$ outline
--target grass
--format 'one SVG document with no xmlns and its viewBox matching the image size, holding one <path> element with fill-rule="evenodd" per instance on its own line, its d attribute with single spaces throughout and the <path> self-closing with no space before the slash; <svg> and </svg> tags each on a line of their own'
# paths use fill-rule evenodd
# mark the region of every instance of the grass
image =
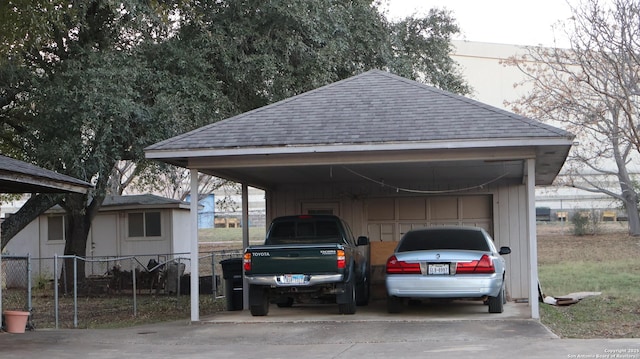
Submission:
<svg viewBox="0 0 640 359">
<path fill-rule="evenodd" d="M 199 229 L 199 242 L 232 242 L 242 245 L 242 228 L 213 228 L 211 229 Z M 249 227 L 249 239 L 250 243 L 260 244 L 264 242 L 265 236 L 265 229 L 261 227 Z"/>
<path fill-rule="evenodd" d="M 85 329 L 108 328 L 119 328 L 158 322 L 186 319 L 190 318 L 190 295 L 159 295 L 139 294 L 136 298 L 137 309 L 134 314 L 133 296 L 130 292 L 126 294 L 89 296 L 79 295 L 77 305 L 77 328 Z M 35 289 L 32 295 L 32 323 L 37 329 L 48 328 L 55 328 L 55 301 L 51 290 L 41 290 Z M 59 300 L 58 328 L 74 328 L 74 304 L 72 295 L 60 295 Z M 211 295 L 200 295 L 200 316 L 207 316 L 225 309 L 225 298 L 215 298 Z M 24 309 L 24 291 L 3 290 L 3 309 Z"/>
<path fill-rule="evenodd" d="M 601 292 L 600 295 L 586 298 L 576 304 L 568 306 L 554 306 L 541 304 L 541 321 L 559 336 L 567 338 L 640 338 L 640 261 L 640 239 L 628 236 L 625 228 L 612 223 L 599 234 L 578 237 L 570 234 L 570 228 L 546 228 L 539 226 L 539 277 L 543 291 L 546 295 L 557 297 L 576 292 Z"/>
</svg>

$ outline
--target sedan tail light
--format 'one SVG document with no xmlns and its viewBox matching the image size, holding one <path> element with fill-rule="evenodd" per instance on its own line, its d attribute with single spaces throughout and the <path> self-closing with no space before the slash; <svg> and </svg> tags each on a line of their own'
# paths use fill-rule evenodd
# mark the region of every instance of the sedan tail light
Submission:
<svg viewBox="0 0 640 359">
<path fill-rule="evenodd" d="M 410 263 L 397 260 L 396 256 L 392 256 L 387 260 L 386 267 L 386 274 L 421 274 L 420 263 Z"/>
<path fill-rule="evenodd" d="M 480 259 L 468 262 L 458 262 L 456 268 L 456 274 L 482 274 L 495 273 L 495 268 L 492 259 L 488 255 L 484 254 Z"/>
</svg>

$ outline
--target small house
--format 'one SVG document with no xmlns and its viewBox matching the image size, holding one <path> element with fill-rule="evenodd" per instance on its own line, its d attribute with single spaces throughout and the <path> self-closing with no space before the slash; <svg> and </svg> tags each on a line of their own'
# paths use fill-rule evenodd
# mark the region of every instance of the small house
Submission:
<svg viewBox="0 0 640 359">
<path fill-rule="evenodd" d="M 149 258 L 157 258 L 167 260 L 180 256 L 188 257 L 190 250 L 189 239 L 192 231 L 189 221 L 189 203 L 148 194 L 125 196 L 107 196 L 99 212 L 93 220 L 88 238 L 86 258 L 116 258 L 138 256 L 141 265 L 146 265 Z M 63 209 L 57 206 L 41 215 L 15 236 L 6 246 L 5 251 L 10 254 L 31 256 L 33 276 L 53 276 L 53 257 L 63 255 L 65 242 L 65 214 Z M 96 274 L 104 274 L 109 264 L 95 264 L 86 266 L 87 275 Z M 124 269 L 131 269 L 132 260 L 123 260 L 121 264 Z"/>
</svg>

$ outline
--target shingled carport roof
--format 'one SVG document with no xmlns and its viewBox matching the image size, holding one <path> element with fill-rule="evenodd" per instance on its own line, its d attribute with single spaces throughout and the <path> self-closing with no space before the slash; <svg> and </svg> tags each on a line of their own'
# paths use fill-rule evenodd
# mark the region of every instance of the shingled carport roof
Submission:
<svg viewBox="0 0 640 359">
<path fill-rule="evenodd" d="M 0 155 L 0 193 L 47 193 L 70 192 L 85 193 L 89 189 L 93 187 L 90 183 L 27 163 L 23 161 Z"/>
<path fill-rule="evenodd" d="M 198 129 L 163 141 L 146 148 L 147 157 L 261 187 L 285 183 L 318 181 L 323 178 L 344 179 L 357 175 L 373 178 L 380 175 L 399 181 L 403 176 L 436 175 L 445 180 L 451 176 L 465 176 L 461 169 L 468 169 L 467 176 L 488 178 L 500 173 L 521 179 L 524 174 L 523 159 L 536 158 L 536 184 L 550 184 L 564 163 L 574 136 L 566 131 L 460 96 L 379 70 L 373 70 Z"/>
</svg>

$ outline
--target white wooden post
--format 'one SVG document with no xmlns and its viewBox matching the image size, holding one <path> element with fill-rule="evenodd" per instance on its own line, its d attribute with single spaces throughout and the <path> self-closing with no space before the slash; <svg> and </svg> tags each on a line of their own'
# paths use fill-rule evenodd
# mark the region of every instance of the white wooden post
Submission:
<svg viewBox="0 0 640 359">
<path fill-rule="evenodd" d="M 243 252 L 249 245 L 249 217 L 248 190 L 248 186 L 245 182 L 242 185 L 242 225 L 243 247 Z M 243 308 L 248 310 L 249 306 L 249 296 L 248 285 L 243 274 Z"/>
<path fill-rule="evenodd" d="M 190 225 L 191 229 L 190 248 L 190 264 L 191 269 L 190 282 L 191 314 L 191 321 L 194 322 L 199 321 L 199 270 L 198 259 L 199 255 L 198 238 L 198 173 L 197 169 L 190 169 L 191 177 L 191 191 L 190 195 L 191 199 L 190 204 Z"/>
<path fill-rule="evenodd" d="M 538 279 L 537 239 L 536 224 L 535 197 L 535 159 L 527 159 L 527 170 L 526 174 L 527 178 L 526 183 L 527 187 L 528 219 L 529 256 L 530 260 L 529 266 L 530 278 L 529 303 L 531 310 L 531 316 L 534 320 L 540 318 L 539 310 Z"/>
</svg>

